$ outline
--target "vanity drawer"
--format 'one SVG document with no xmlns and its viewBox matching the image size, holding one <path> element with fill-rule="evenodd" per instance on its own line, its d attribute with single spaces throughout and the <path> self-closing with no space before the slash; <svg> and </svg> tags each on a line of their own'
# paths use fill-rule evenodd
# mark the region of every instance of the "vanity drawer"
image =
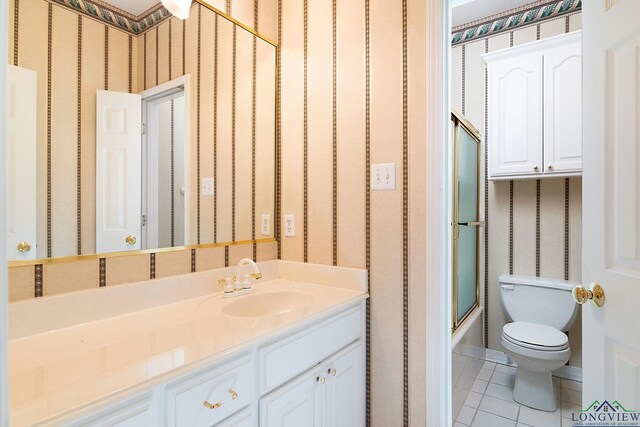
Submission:
<svg viewBox="0 0 640 427">
<path fill-rule="evenodd" d="M 251 403 L 255 397 L 255 368 L 251 355 L 246 353 L 228 362 L 224 362 L 206 370 L 201 370 L 188 378 L 168 385 L 165 392 L 166 408 L 166 424 L 170 426 L 209 427 L 223 420 Z"/>
<path fill-rule="evenodd" d="M 361 306 L 359 305 L 325 321 L 296 333 L 289 337 L 265 346 L 259 350 L 260 376 L 260 395 L 264 394 L 310 368 L 360 338 L 362 331 L 362 315 Z"/>
</svg>

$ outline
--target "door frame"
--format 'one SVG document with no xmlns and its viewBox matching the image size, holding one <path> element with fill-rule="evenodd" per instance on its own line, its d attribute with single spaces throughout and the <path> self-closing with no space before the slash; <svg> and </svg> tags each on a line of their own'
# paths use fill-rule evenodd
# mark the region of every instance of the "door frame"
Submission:
<svg viewBox="0 0 640 427">
<path fill-rule="evenodd" d="M 162 84 L 141 92 L 142 100 L 142 124 L 143 128 L 142 141 L 142 181 L 143 189 L 142 212 L 148 212 L 145 188 L 148 186 L 148 180 L 147 165 L 149 152 L 148 147 L 149 128 L 148 119 L 149 103 L 157 99 L 167 97 L 179 90 L 184 94 L 184 118 L 185 122 L 184 129 L 184 180 L 185 184 L 184 205 L 184 240 L 183 245 L 188 245 L 192 243 L 189 240 L 191 199 L 193 198 L 192 193 L 197 194 L 197 186 L 195 191 L 191 191 L 191 168 L 190 164 L 191 156 L 190 123 L 191 123 L 190 98 L 190 75 L 187 74 Z M 141 226 L 141 243 L 146 244 L 148 235 L 146 228 Z M 200 182 L 195 184 L 199 186 Z"/>
<path fill-rule="evenodd" d="M 8 278 L 7 249 L 6 244 L 0 244 L 0 427 L 9 426 L 8 367 Z M 3 172 L 0 176 L 0 220 L 0 236 L 6 236 L 7 214 L 6 202 L 7 198 L 7 177 Z M 0 135 L 6 135 L 7 129 L 7 90 L 0 90 Z M 0 87 L 7 88 L 8 63 L 4 59 L 0 64 Z M 8 58 L 8 37 L 0 37 L 0 58 Z M 6 144 L 0 142 L 0 164 L 5 165 L 2 169 L 6 171 Z M 0 16 L 8 18 L 8 0 L 0 0 Z M 0 19 L 0 34 L 8 34 L 8 19 Z"/>
<path fill-rule="evenodd" d="M 452 174 L 452 147 L 448 142 L 450 138 L 450 56 L 451 12 L 452 0 L 435 1 L 429 0 L 427 8 L 427 73 L 426 77 L 428 98 L 426 123 L 427 133 L 427 188 L 426 228 L 427 232 L 427 256 L 425 262 L 427 270 L 426 328 L 429 332 L 426 337 L 427 371 L 426 391 L 427 425 L 449 426 L 452 422 L 451 346 L 451 328 L 452 304 L 451 300 L 452 258 L 451 240 L 452 236 L 451 217 L 452 196 L 450 178 Z"/>
</svg>

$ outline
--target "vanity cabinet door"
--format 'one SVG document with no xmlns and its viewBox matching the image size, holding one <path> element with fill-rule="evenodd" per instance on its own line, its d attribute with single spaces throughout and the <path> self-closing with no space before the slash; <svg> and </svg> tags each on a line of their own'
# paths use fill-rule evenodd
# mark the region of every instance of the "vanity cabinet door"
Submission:
<svg viewBox="0 0 640 427">
<path fill-rule="evenodd" d="M 328 427 L 359 427 L 365 425 L 365 382 L 363 346 L 359 343 L 348 348 L 323 364 L 323 374 L 327 378 L 325 386 L 325 416 L 324 425 Z"/>
<path fill-rule="evenodd" d="M 284 386 L 272 392 L 260 400 L 260 427 L 318 427 L 322 426 L 323 404 L 323 395 L 326 384 L 326 376 L 319 367 L 300 376 Z"/>
</svg>

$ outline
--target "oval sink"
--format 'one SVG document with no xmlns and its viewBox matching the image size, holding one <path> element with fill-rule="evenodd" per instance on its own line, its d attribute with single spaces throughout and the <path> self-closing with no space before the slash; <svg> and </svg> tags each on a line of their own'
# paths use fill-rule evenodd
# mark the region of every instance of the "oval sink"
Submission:
<svg viewBox="0 0 640 427">
<path fill-rule="evenodd" d="M 222 308 L 223 313 L 230 316 L 244 317 L 279 316 L 307 308 L 313 302 L 314 297 L 308 293 L 295 291 L 276 291 L 272 292 L 245 296 L 225 304 Z"/>
</svg>

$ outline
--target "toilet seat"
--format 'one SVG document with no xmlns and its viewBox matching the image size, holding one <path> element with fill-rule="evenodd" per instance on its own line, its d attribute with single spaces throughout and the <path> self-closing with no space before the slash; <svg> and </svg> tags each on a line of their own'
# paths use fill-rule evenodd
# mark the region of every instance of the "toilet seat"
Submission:
<svg viewBox="0 0 640 427">
<path fill-rule="evenodd" d="M 539 351 L 563 351 L 569 347 L 569 343 L 567 335 L 552 327 L 533 323 L 519 321 L 506 324 L 503 328 L 503 338 L 513 344 L 517 346 Z"/>
</svg>

